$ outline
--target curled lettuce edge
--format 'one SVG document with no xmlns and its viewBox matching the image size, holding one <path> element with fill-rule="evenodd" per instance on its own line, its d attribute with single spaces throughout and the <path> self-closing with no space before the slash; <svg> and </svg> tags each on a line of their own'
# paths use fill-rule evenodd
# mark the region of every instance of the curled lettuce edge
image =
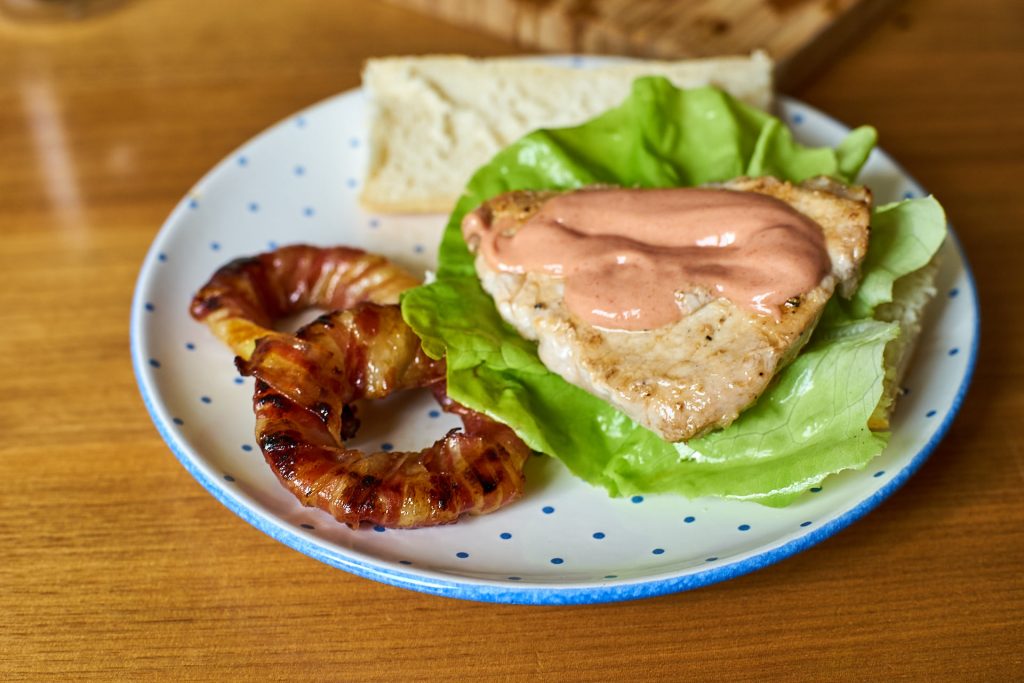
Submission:
<svg viewBox="0 0 1024 683">
<path fill-rule="evenodd" d="M 501 319 L 490 297 L 482 289 L 460 230 L 461 218 L 486 199 L 512 189 L 570 189 L 596 183 L 643 187 L 694 185 L 745 175 L 770 175 L 795 182 L 820 174 L 851 184 L 875 146 L 876 134 L 870 126 L 853 129 L 835 149 L 802 147 L 779 119 L 741 103 L 715 88 L 679 90 L 662 78 L 642 78 L 622 105 L 574 128 L 534 131 L 503 150 L 475 173 L 451 215 L 442 238 L 436 280 L 402 295 L 402 313 L 431 356 L 448 358 L 448 393 L 454 400 L 510 425 L 531 448 L 559 458 L 574 474 L 614 496 L 670 492 L 693 498 L 708 496 L 754 501 L 771 506 L 785 506 L 834 472 L 862 468 L 883 450 L 890 434 L 869 431 L 867 421 L 882 395 L 884 349 L 900 332 L 897 324 L 873 319 L 875 308 L 891 299 L 893 282 L 928 263 L 945 238 L 946 221 L 934 198 L 911 199 L 874 208 L 871 241 L 862 269 L 862 285 L 849 302 L 833 297 L 807 345 L 791 364 L 778 373 L 767 391 L 729 427 L 683 444 L 668 444 L 606 403 L 547 370 L 537 357 L 535 343 L 526 340 Z"/>
</svg>

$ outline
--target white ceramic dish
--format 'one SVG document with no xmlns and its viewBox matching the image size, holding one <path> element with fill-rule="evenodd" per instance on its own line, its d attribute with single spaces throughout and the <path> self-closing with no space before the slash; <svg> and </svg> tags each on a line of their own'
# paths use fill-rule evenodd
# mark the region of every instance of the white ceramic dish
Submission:
<svg viewBox="0 0 1024 683">
<path fill-rule="evenodd" d="M 939 290 L 897 413 L 890 446 L 863 471 L 842 473 L 786 509 L 770 509 L 752 503 L 659 496 L 618 500 L 572 477 L 556 460 L 538 457 L 528 463 L 526 496 L 516 504 L 489 516 L 465 519 L 454 526 L 408 531 L 346 528 L 323 513 L 302 507 L 277 481 L 253 441 L 252 383 L 236 376 L 230 352 L 187 315 L 191 295 L 226 260 L 292 242 L 353 245 L 382 253 L 420 273 L 433 264 L 444 216 L 402 217 L 366 214 L 356 202 L 366 157 L 366 114 L 363 94 L 357 90 L 326 100 L 276 125 L 231 154 L 200 181 L 176 207 L 152 245 L 138 278 L 131 318 L 132 357 L 140 389 L 157 429 L 186 469 L 223 504 L 268 535 L 327 564 L 379 581 L 429 593 L 475 600 L 522 603 L 580 603 L 633 599 L 683 590 L 734 577 L 778 561 L 827 538 L 879 504 L 920 466 L 949 426 L 968 386 L 978 344 L 979 315 L 975 286 L 962 251 L 952 238 L 944 247 Z M 420 449 L 459 422 L 439 412 L 426 392 L 397 396 L 366 411 L 357 445 Z M 803 143 L 835 145 L 848 129 L 798 101 L 782 100 L 779 112 Z M 861 176 L 881 203 L 924 193 L 883 151 L 874 151 Z"/>
</svg>

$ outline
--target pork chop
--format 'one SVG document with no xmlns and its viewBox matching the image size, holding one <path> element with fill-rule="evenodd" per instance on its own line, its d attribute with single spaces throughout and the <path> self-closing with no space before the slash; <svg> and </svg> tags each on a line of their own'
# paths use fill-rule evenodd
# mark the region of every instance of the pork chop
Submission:
<svg viewBox="0 0 1024 683">
<path fill-rule="evenodd" d="M 843 185 L 826 178 L 816 178 L 797 185 L 766 177 L 734 179 L 718 187 L 761 194 L 776 198 L 821 226 L 831 267 L 818 286 L 788 300 L 776 317 L 738 304 L 700 286 L 674 292 L 683 315 L 678 321 L 648 330 L 636 331 L 593 326 L 571 312 L 565 302 L 565 280 L 543 271 L 505 272 L 494 267 L 478 252 L 474 263 L 484 289 L 492 296 L 502 317 L 525 337 L 537 341 L 539 357 L 548 368 L 570 382 L 602 398 L 668 441 L 684 441 L 729 424 L 767 388 L 773 376 L 798 353 L 809 337 L 834 290 L 848 297 L 857 288 L 860 266 L 867 249 L 871 202 L 867 188 Z M 559 193 L 515 191 L 491 199 L 474 213 L 486 231 L 500 219 L 503 235 L 520 230 L 544 203 Z M 470 248 L 476 251 L 476 239 L 469 239 Z"/>
</svg>

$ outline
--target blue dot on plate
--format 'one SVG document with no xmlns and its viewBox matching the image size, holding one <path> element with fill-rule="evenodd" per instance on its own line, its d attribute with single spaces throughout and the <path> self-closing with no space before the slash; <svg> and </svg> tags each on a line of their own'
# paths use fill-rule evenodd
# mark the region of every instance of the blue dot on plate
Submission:
<svg viewBox="0 0 1024 683">
<path fill-rule="evenodd" d="M 185 348 L 191 351 L 196 349 L 195 344 L 191 342 L 187 342 L 185 345 Z"/>
<path fill-rule="evenodd" d="M 399 563 L 403 565 L 410 565 L 414 564 L 410 561 L 406 560 L 400 560 Z"/>
<path fill-rule="evenodd" d="M 800 125 L 804 120 L 804 116 L 801 112 L 796 112 L 791 116 L 791 120 L 793 124 Z"/>
<path fill-rule="evenodd" d="M 307 122 L 305 118 L 301 116 L 300 116 L 296 118 L 296 125 L 301 128 L 305 127 Z"/>
<path fill-rule="evenodd" d="M 386 531 L 385 527 L 381 525 L 375 525 L 372 530 L 378 533 L 382 533 Z"/>
<path fill-rule="evenodd" d="M 912 191 L 908 191 L 904 192 L 903 197 L 905 199 L 913 199 L 915 195 Z"/>
<path fill-rule="evenodd" d="M 199 399 L 205 404 L 209 404 L 212 403 L 212 399 L 208 396 L 203 396 Z"/>
<path fill-rule="evenodd" d="M 209 246 L 211 250 L 215 251 L 219 251 L 221 247 L 220 243 L 216 242 L 211 242 Z"/>
<path fill-rule="evenodd" d="M 301 527 L 309 530 L 313 530 L 316 528 L 312 525 L 307 523 L 304 523 L 300 524 Z"/>
<path fill-rule="evenodd" d="M 591 536 L 595 539 L 599 539 L 598 540 L 606 538 L 605 537 L 605 533 L 601 532 L 596 532 Z"/>
<path fill-rule="evenodd" d="M 571 67 L 576 68 L 581 68 L 584 62 L 582 57 L 577 55 L 570 58 L 570 63 Z"/>
<path fill-rule="evenodd" d="M 313 207 L 305 207 L 303 211 L 303 215 L 307 217 L 311 217 L 315 215 L 315 211 Z"/>
<path fill-rule="evenodd" d="M 652 550 L 652 554 L 656 555 L 660 555 L 665 553 L 665 550 L 662 548 L 655 548 Z"/>
<path fill-rule="evenodd" d="M 751 528 L 749 524 L 741 524 L 736 528 L 740 531 L 747 531 Z"/>
<path fill-rule="evenodd" d="M 158 256 L 158 260 L 162 262 L 166 262 L 168 257 L 165 253 L 159 253 Z"/>
<path fill-rule="evenodd" d="M 808 490 L 813 493 L 818 493 L 822 491 L 822 487 L 818 486 L 814 487 L 812 487 Z"/>
<path fill-rule="evenodd" d="M 392 451 L 394 448 L 393 444 L 389 442 L 382 442 L 380 448 L 384 451 Z"/>
<path fill-rule="evenodd" d="M 197 209 L 199 205 L 199 203 L 197 199 L 193 198 L 191 199 L 190 199 L 188 203 L 188 207 L 191 209 Z"/>
<path fill-rule="evenodd" d="M 926 413 L 926 417 L 930 418 L 935 416 L 938 412 L 935 410 L 930 410 Z"/>
<path fill-rule="evenodd" d="M 440 410 L 433 409 L 428 412 L 429 417 L 434 418 L 439 418 L 441 414 Z"/>
<path fill-rule="evenodd" d="M 559 557 L 555 557 L 550 560 L 551 564 L 559 565 L 564 563 L 564 559 Z"/>
<path fill-rule="evenodd" d="M 709 557 L 704 561 L 709 562 L 713 562 L 718 560 L 719 558 L 716 556 L 711 556 L 713 557 Z"/>
<path fill-rule="evenodd" d="M 244 380 L 242 377 L 235 377 L 233 381 L 234 381 L 235 384 L 239 385 L 243 384 Z"/>
<path fill-rule="evenodd" d="M 508 532 L 504 532 L 500 534 L 500 538 L 506 540 L 512 538 L 512 534 Z"/>
<path fill-rule="evenodd" d="M 235 479 L 232 475 L 228 474 L 224 474 L 223 476 L 224 480 L 228 481 L 229 482 L 233 482 L 236 480 Z"/>
<path fill-rule="evenodd" d="M 268 241 L 267 246 L 268 250 L 275 250 L 279 247 L 276 241 Z"/>
<path fill-rule="evenodd" d="M 355 178 L 349 178 L 346 182 L 347 188 L 348 186 L 351 190 L 357 186 L 357 182 Z"/>
<path fill-rule="evenodd" d="M 606 575 L 602 578 L 607 579 L 614 579 L 618 578 L 618 575 L 610 574 L 608 575 Z"/>
<path fill-rule="evenodd" d="M 511 581 L 518 581 L 522 580 L 522 578 L 518 576 L 510 576 L 506 578 Z"/>
<path fill-rule="evenodd" d="M 379 219 L 375 218 L 373 218 L 369 220 L 368 224 L 370 228 L 375 229 L 379 227 L 380 223 Z"/>
<path fill-rule="evenodd" d="M 360 142 L 358 138 L 350 138 L 349 143 L 350 147 L 355 148 L 359 146 Z"/>
<path fill-rule="evenodd" d="M 239 166 L 247 166 L 248 164 L 248 159 L 246 156 L 242 155 L 237 158 L 237 162 Z"/>
<path fill-rule="evenodd" d="M 456 557 L 461 558 L 459 559 L 464 559 L 469 557 L 469 553 L 464 551 L 460 551 L 456 553 Z"/>
<path fill-rule="evenodd" d="M 873 477 L 877 478 L 882 476 L 886 473 L 885 472 L 884 470 L 877 471 L 879 472 L 874 473 Z"/>
<path fill-rule="evenodd" d="M 184 422 L 181 418 L 177 417 L 173 417 L 175 418 L 172 418 L 173 423 L 180 426 L 184 424 Z"/>
<path fill-rule="evenodd" d="M 152 358 L 150 359 L 149 360 L 149 365 L 155 368 L 159 368 L 160 364 L 158 360 Z"/>
<path fill-rule="evenodd" d="M 419 254 L 424 252 L 424 246 L 420 244 L 416 244 L 418 245 L 415 245 L 413 251 L 418 254 Z"/>
<path fill-rule="evenodd" d="M 298 176 L 301 176 L 305 174 L 305 167 L 301 165 L 296 165 L 293 170 L 294 174 Z"/>
<path fill-rule="evenodd" d="M 542 508 L 542 512 L 545 514 L 550 514 L 554 513 L 555 509 L 554 507 L 550 506 L 546 506 Z"/>
<path fill-rule="evenodd" d="M 959 292 L 959 288 L 954 288 L 949 291 L 948 295 L 950 298 L 954 298 L 958 296 Z"/>
<path fill-rule="evenodd" d="M 643 496 L 637 495 L 636 495 L 631 498 L 631 502 L 635 504 L 641 503 L 644 499 Z"/>
<path fill-rule="evenodd" d="M 247 452 L 251 452 L 253 450 L 253 446 L 249 444 L 243 444 L 241 447 L 242 450 Z"/>
<path fill-rule="evenodd" d="M 259 204 L 256 202 L 250 202 L 248 205 L 248 210 L 251 212 L 258 212 L 260 208 Z"/>
<path fill-rule="evenodd" d="M 696 518 L 693 516 L 686 516 L 683 521 L 688 524 L 690 524 L 694 522 Z"/>
<path fill-rule="evenodd" d="M 950 356 L 954 356 L 958 354 L 960 350 L 956 347 L 952 347 L 948 352 L 949 357 Z"/>
<path fill-rule="evenodd" d="M 155 306 L 154 304 L 150 302 L 146 302 L 144 306 L 144 307 L 146 311 L 151 312 L 155 311 Z"/>
<path fill-rule="evenodd" d="M 810 521 L 805 521 L 800 524 L 801 527 L 806 527 L 811 525 L 813 523 Z"/>
</svg>

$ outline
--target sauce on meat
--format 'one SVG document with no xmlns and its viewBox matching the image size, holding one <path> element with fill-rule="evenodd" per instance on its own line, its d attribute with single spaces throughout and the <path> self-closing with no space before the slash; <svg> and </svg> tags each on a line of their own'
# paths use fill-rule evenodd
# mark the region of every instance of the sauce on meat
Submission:
<svg viewBox="0 0 1024 683">
<path fill-rule="evenodd" d="M 518 225 L 513 218 L 502 217 L 492 222 L 490 215 L 480 209 L 466 215 L 461 227 L 468 244 L 477 243 L 481 255 L 497 270 L 514 273 L 541 271 L 565 279 L 565 303 L 569 310 L 584 321 L 599 327 L 629 330 L 652 329 L 678 321 L 683 315 L 676 292 L 705 289 L 711 298 L 722 297 L 778 319 L 785 301 L 816 288 L 832 269 L 821 226 L 781 201 L 759 193 L 707 188 L 676 188 L 672 189 L 587 189 L 554 196 L 524 223 Z"/>
</svg>

